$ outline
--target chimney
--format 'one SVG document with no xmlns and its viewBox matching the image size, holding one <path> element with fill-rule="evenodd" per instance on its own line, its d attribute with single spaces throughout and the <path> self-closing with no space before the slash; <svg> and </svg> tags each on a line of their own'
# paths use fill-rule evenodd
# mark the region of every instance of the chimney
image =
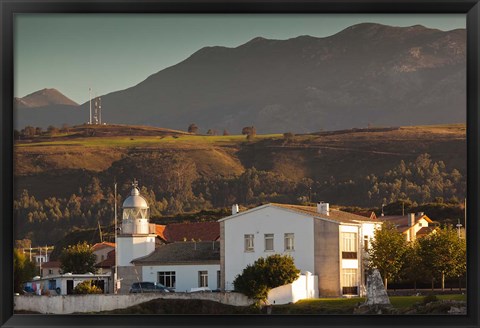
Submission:
<svg viewBox="0 0 480 328">
<path fill-rule="evenodd" d="M 408 216 L 408 226 L 411 227 L 415 225 L 415 213 L 409 213 Z"/>
<path fill-rule="evenodd" d="M 418 218 L 422 217 L 424 214 L 424 212 L 418 212 L 417 215 Z"/>
<path fill-rule="evenodd" d="M 232 215 L 234 215 L 238 213 L 239 212 L 239 208 L 238 204 L 234 204 L 232 207 Z"/>
<path fill-rule="evenodd" d="M 323 214 L 329 216 L 329 203 L 319 202 L 317 204 L 317 212 L 321 214 Z"/>
</svg>

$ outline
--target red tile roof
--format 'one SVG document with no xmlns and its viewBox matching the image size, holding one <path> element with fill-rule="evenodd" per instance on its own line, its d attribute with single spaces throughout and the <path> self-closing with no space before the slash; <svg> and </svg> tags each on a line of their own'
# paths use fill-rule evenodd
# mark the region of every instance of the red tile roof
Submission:
<svg viewBox="0 0 480 328">
<path fill-rule="evenodd" d="M 155 227 L 155 231 L 156 235 L 160 237 L 161 239 L 166 240 L 166 238 L 164 234 L 166 227 L 166 225 L 160 225 L 156 224 Z"/>
<path fill-rule="evenodd" d="M 156 230 L 158 235 L 163 239 L 168 242 L 189 241 L 195 240 L 196 241 L 215 241 L 219 239 L 220 235 L 220 224 L 214 221 L 212 222 L 204 222 L 182 223 L 177 223 L 169 224 L 165 226 L 157 226 Z"/>
<path fill-rule="evenodd" d="M 400 216 L 402 215 L 399 215 L 395 216 L 382 216 L 378 217 L 379 220 L 384 222 L 388 222 L 396 226 L 398 231 L 404 233 L 410 229 L 408 228 L 410 228 L 408 224 L 409 220 L 409 216 L 408 215 Z M 415 224 L 419 224 L 418 223 L 420 219 L 424 219 L 429 223 L 433 223 L 433 222 L 428 216 L 424 214 L 424 215 L 415 217 Z"/>
<path fill-rule="evenodd" d="M 371 218 L 371 215 L 367 216 L 363 216 L 352 213 L 341 211 L 337 209 L 330 208 L 328 215 L 322 214 L 318 212 L 316 206 L 308 206 L 285 204 L 271 203 L 267 205 L 293 210 L 300 213 L 311 215 L 315 217 L 319 217 L 328 219 L 343 223 L 350 223 L 369 222 L 373 222 L 378 220 Z"/>
<path fill-rule="evenodd" d="M 92 250 L 95 251 L 108 247 L 115 248 L 115 243 L 107 242 L 103 242 L 101 243 L 97 243 L 92 246 Z"/>
</svg>

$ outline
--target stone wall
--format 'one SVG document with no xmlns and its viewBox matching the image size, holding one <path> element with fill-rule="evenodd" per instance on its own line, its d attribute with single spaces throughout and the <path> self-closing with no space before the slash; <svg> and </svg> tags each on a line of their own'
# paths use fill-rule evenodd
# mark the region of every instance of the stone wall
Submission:
<svg viewBox="0 0 480 328">
<path fill-rule="evenodd" d="M 125 308 L 160 298 L 165 299 L 183 299 L 208 300 L 236 306 L 246 306 L 254 303 L 243 294 L 227 292 L 229 293 L 159 293 L 116 295 L 107 294 L 105 295 L 79 295 L 57 296 L 14 296 L 14 307 L 15 311 L 33 311 L 45 314 L 59 314 L 86 313 L 112 310 Z"/>
</svg>

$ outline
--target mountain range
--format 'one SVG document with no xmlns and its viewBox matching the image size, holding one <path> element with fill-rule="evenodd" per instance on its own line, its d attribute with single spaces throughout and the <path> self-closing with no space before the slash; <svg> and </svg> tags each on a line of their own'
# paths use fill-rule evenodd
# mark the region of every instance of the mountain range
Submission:
<svg viewBox="0 0 480 328">
<path fill-rule="evenodd" d="M 360 127 L 434 124 L 466 122 L 466 29 L 443 31 L 418 25 L 410 27 L 395 27 L 370 23 L 365 23 L 352 26 L 334 35 L 322 38 L 302 36 L 286 40 L 274 40 L 257 37 L 244 44 L 234 48 L 216 46 L 202 48 L 180 63 L 157 72 L 138 84 L 127 89 L 102 95 L 102 121 L 110 123 L 150 125 L 186 130 L 190 123 L 195 123 L 203 134 L 209 129 L 239 133 L 244 126 L 256 126 L 257 133 L 290 132 L 299 133 Z M 80 124 L 89 120 L 89 102 L 77 106 L 65 97 L 52 97 L 58 102 L 29 96 L 16 100 L 16 127 L 70 124 Z"/>
</svg>

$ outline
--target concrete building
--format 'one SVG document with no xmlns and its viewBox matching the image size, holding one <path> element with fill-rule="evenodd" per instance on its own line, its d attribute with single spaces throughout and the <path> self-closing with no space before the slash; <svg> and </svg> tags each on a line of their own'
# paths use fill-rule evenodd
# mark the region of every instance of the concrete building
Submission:
<svg viewBox="0 0 480 328">
<path fill-rule="evenodd" d="M 292 256 L 296 266 L 303 273 L 309 272 L 318 277 L 318 296 L 325 296 L 362 295 L 364 291 L 365 271 L 364 265 L 365 251 L 374 235 L 375 229 L 381 226 L 381 222 L 375 218 L 365 217 L 329 208 L 329 203 L 318 203 L 316 207 L 280 204 L 271 204 L 264 205 L 242 212 L 238 212 L 238 206 L 233 206 L 232 215 L 220 220 L 220 256 L 221 288 L 227 290 L 233 290 L 233 281 L 236 275 L 240 274 L 245 267 L 261 257 L 266 257 L 272 254 L 288 254 Z"/>
<path fill-rule="evenodd" d="M 58 261 L 51 261 L 44 263 L 41 268 L 41 277 L 47 277 L 61 274 L 61 263 Z"/>
<path fill-rule="evenodd" d="M 105 293 L 109 293 L 111 282 L 111 274 L 80 274 L 64 273 L 66 274 L 55 275 L 44 277 L 34 277 L 33 281 L 27 283 L 26 285 L 32 288 L 37 294 L 46 295 L 72 295 L 75 287 L 80 283 L 87 280 L 92 280 L 93 284 L 102 289 Z"/>
</svg>

